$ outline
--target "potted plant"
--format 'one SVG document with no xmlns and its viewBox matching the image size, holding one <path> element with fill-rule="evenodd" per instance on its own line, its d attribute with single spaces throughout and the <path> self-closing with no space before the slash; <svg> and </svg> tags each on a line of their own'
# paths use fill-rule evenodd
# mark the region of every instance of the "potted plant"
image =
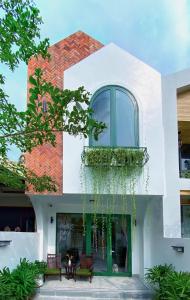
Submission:
<svg viewBox="0 0 190 300">
<path fill-rule="evenodd" d="M 108 147 L 95 147 L 91 148 L 89 147 L 85 147 L 83 152 L 82 155 L 82 160 L 85 166 L 94 167 L 100 166 L 103 167 L 125 167 L 136 169 L 142 169 L 143 165 L 148 161 L 148 155 L 146 149 L 147 148 L 136 148 L 118 147 L 114 148 Z"/>
<path fill-rule="evenodd" d="M 111 149 L 107 148 L 99 148 L 93 147 L 95 148 L 89 148 L 83 153 L 83 157 L 85 165 L 93 167 L 98 166 L 106 166 L 111 164 L 112 157 L 112 153 Z"/>
<path fill-rule="evenodd" d="M 43 285 L 44 281 L 44 274 L 47 269 L 47 263 L 44 261 L 40 261 L 37 260 L 36 259 L 35 264 L 37 271 L 38 275 L 36 281 L 38 287 L 41 287 Z"/>
</svg>

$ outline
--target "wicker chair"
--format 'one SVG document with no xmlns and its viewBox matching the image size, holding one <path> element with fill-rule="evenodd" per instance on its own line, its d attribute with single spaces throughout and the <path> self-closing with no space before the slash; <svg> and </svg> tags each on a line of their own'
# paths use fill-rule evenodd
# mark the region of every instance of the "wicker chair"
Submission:
<svg viewBox="0 0 190 300">
<path fill-rule="evenodd" d="M 75 275 L 74 277 L 76 282 L 76 278 L 77 276 L 82 277 L 88 277 L 91 284 L 92 280 L 93 272 L 93 260 L 92 256 L 81 256 L 80 259 L 80 264 L 78 268 L 77 267 L 75 271 Z"/>
<path fill-rule="evenodd" d="M 52 254 L 48 254 L 47 257 L 47 269 L 44 275 L 44 283 L 46 278 L 46 277 L 51 276 L 59 276 L 61 282 L 62 278 L 61 277 L 61 255 Z"/>
</svg>

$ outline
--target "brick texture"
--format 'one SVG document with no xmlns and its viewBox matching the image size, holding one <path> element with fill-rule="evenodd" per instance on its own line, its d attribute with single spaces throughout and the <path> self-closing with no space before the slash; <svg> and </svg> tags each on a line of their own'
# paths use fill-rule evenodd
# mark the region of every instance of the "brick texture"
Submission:
<svg viewBox="0 0 190 300">
<path fill-rule="evenodd" d="M 51 56 L 51 61 L 44 60 L 40 57 L 37 59 L 32 57 L 28 65 L 28 77 L 33 74 L 35 69 L 39 67 L 43 70 L 45 79 L 55 85 L 62 89 L 63 88 L 64 75 L 64 71 L 70 67 L 99 49 L 103 47 L 103 45 L 86 34 L 80 31 L 79 31 L 53 45 L 49 49 Z M 27 167 L 36 172 L 39 176 L 44 174 L 49 175 L 55 180 L 58 186 L 58 189 L 56 193 L 51 193 L 61 195 L 63 192 L 63 168 L 62 164 L 63 160 L 63 133 L 57 133 L 56 141 L 57 141 L 56 147 L 53 147 L 49 144 L 45 144 L 41 146 L 36 147 L 31 153 L 26 153 L 26 163 Z M 28 193 L 32 194 L 36 194 L 30 186 Z M 47 191 L 42 194 L 50 194 Z M 28 91 L 30 86 L 28 82 Z"/>
</svg>

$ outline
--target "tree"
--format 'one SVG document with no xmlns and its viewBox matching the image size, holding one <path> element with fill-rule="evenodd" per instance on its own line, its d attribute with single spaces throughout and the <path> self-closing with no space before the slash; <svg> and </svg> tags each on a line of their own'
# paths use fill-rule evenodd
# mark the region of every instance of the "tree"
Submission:
<svg viewBox="0 0 190 300">
<path fill-rule="evenodd" d="M 35 147 L 44 143 L 51 143 L 54 147 L 56 144 L 56 137 L 55 133 L 59 131 L 65 131 L 72 135 L 81 135 L 85 137 L 93 133 L 95 140 L 105 127 L 104 123 L 93 120 L 92 111 L 89 107 L 89 93 L 81 87 L 74 91 L 66 90 L 61 90 L 50 83 L 44 80 L 42 69 L 36 69 L 34 74 L 29 79 L 31 84 L 29 102 L 26 111 L 22 112 L 17 110 L 15 106 L 9 103 L 8 98 L 3 89 L 5 78 L 0 73 L 0 182 L 8 186 L 19 188 L 24 187 L 25 182 L 33 185 L 36 191 L 51 190 L 56 190 L 56 184 L 50 177 L 46 175 L 39 177 L 33 172 L 25 167 L 23 163 L 14 164 L 8 161 L 7 154 L 10 145 L 15 145 L 23 152 L 30 151 Z M 39 27 L 42 22 L 39 11 L 32 0 L 0 0 L 0 41 L 0 63 L 6 64 L 13 72 L 22 60 L 27 64 L 31 56 L 36 56 L 40 55 L 45 59 L 51 59 L 48 51 L 49 43 L 48 39 L 40 41 L 40 31 Z"/>
</svg>

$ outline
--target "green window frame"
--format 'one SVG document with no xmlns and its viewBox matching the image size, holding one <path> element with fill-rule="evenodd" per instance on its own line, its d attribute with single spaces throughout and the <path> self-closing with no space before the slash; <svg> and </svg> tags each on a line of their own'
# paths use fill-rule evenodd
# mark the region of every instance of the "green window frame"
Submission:
<svg viewBox="0 0 190 300">
<path fill-rule="evenodd" d="M 108 85 L 110 86 L 105 86 L 101 88 L 95 92 L 91 99 L 90 106 L 93 110 L 93 104 L 96 99 L 101 93 L 106 91 L 110 91 L 110 133 L 109 131 L 110 137 L 110 144 L 105 146 L 112 147 L 119 147 L 117 144 L 117 139 L 116 124 L 117 120 L 116 109 L 117 98 L 116 95 L 116 91 L 120 91 L 126 94 L 127 96 L 126 100 L 133 104 L 134 111 L 134 115 L 132 119 L 133 120 L 133 124 L 132 124 L 134 132 L 134 144 L 129 146 L 132 147 L 139 147 L 139 111 L 137 102 L 135 98 L 132 93 L 128 90 L 120 86 L 116 85 Z M 101 144 L 99 145 L 94 145 L 94 140 L 92 136 L 92 134 L 89 138 L 89 146 L 93 147 L 94 146 L 102 146 Z"/>
</svg>

